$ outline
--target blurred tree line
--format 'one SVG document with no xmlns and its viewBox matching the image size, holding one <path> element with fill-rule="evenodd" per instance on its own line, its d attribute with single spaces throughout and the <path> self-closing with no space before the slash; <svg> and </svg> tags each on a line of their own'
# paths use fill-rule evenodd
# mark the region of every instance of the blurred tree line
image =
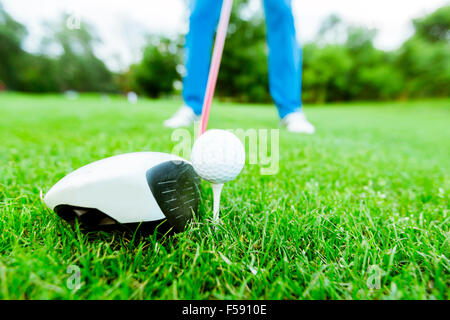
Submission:
<svg viewBox="0 0 450 320">
<path fill-rule="evenodd" d="M 113 75 L 101 60 L 96 57 L 93 50 L 93 45 L 100 40 L 95 37 L 91 27 L 84 23 L 78 28 L 71 29 L 67 28 L 68 16 L 64 16 L 57 22 L 53 24 L 47 24 L 48 33 L 41 43 L 41 49 L 39 54 L 31 54 L 23 49 L 23 43 L 27 35 L 25 26 L 16 21 L 5 11 L 0 2 L 0 87 L 5 87 L 11 90 L 30 92 L 59 92 L 68 90 L 85 91 L 97 91 L 110 92 L 117 91 L 117 86 L 113 80 Z"/>
<path fill-rule="evenodd" d="M 303 46 L 303 101 L 312 103 L 336 101 L 406 99 L 428 97 L 450 97 L 450 6 L 445 6 L 426 16 L 413 21 L 415 32 L 398 50 L 388 51 L 379 50 L 373 45 L 377 30 L 345 24 L 338 16 L 332 15 L 323 22 L 315 40 Z M 248 16 L 247 1 L 241 0 L 236 2 L 235 9 L 232 14 L 217 87 L 217 96 L 243 102 L 271 102 L 268 86 L 267 50 L 264 16 L 258 12 Z M 149 45 L 145 50 L 144 57 L 141 63 L 131 67 L 129 76 L 132 80 L 134 90 L 156 96 L 161 93 L 169 93 L 173 91 L 169 84 L 181 80 L 181 75 L 171 72 L 161 73 L 161 65 L 171 66 L 182 63 L 182 41 L 164 39 L 164 46 Z M 156 83 L 154 75 L 159 75 L 161 83 Z M 178 50 L 170 51 L 166 49 L 171 45 Z M 159 88 L 158 94 L 154 89 Z"/>
<path fill-rule="evenodd" d="M 303 100 L 311 103 L 335 101 L 364 100 L 407 99 L 426 97 L 450 97 L 450 6 L 445 6 L 428 15 L 413 21 L 415 32 L 398 50 L 384 51 L 374 47 L 376 31 L 365 27 L 349 25 L 333 14 L 323 22 L 315 40 L 303 45 L 304 70 L 303 75 Z M 49 36 L 43 40 L 41 54 L 30 54 L 23 50 L 22 45 L 27 33 L 25 27 L 11 18 L 0 6 L 0 83 L 12 90 L 43 92 L 71 90 L 84 91 L 121 92 L 133 91 L 153 97 L 176 93 L 180 90 L 183 72 L 183 36 L 172 39 L 156 36 L 148 36 L 148 45 L 144 48 L 142 60 L 121 74 L 113 74 L 94 53 L 93 46 L 100 41 L 86 22 L 79 29 L 69 30 L 65 24 L 67 17 L 63 17 L 58 24 L 48 25 Z M 268 86 L 267 51 L 264 16 L 259 12 L 249 14 L 246 0 L 236 2 L 231 18 L 217 89 L 218 96 L 244 102 L 271 102 Z M 60 48 L 56 55 L 50 48 Z"/>
</svg>

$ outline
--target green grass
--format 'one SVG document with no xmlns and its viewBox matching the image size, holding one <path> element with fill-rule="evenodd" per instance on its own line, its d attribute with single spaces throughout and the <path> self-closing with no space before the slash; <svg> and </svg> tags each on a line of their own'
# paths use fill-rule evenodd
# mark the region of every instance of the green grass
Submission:
<svg viewBox="0 0 450 320">
<path fill-rule="evenodd" d="M 153 233 L 140 238 L 118 233 L 83 233 L 69 226 L 44 206 L 39 196 L 66 174 L 81 166 L 102 158 L 127 152 L 144 151 L 170 152 L 177 142 L 171 141 L 171 131 L 162 127 L 161 122 L 179 107 L 179 101 L 142 101 L 134 106 L 114 97 L 109 103 L 92 94 L 71 102 L 59 96 L 35 96 L 1 94 L 0 102 L 0 299 L 304 299 L 449 299 L 449 198 L 450 100 L 377 104 L 373 103 L 307 107 L 308 116 L 318 129 L 314 136 L 296 135 L 280 130 L 280 169 L 277 175 L 261 176 L 258 165 L 247 165 L 237 180 L 226 185 L 223 194 L 222 225 L 216 232 L 208 221 L 211 216 L 211 191 L 207 183 L 202 183 L 203 203 L 200 216 L 184 233 L 157 238 Z M 209 128 L 278 128 L 275 108 L 267 106 L 216 103 L 212 112 Z M 69 264 L 81 268 L 82 287 L 75 292 L 67 287 Z M 376 278 L 378 269 L 380 273 L 380 289 L 371 289 L 367 286 Z"/>
</svg>

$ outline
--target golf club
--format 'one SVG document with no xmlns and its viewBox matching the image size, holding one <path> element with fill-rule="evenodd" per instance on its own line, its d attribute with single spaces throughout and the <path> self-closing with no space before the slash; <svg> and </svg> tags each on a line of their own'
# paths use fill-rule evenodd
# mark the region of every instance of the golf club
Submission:
<svg viewBox="0 0 450 320">
<path fill-rule="evenodd" d="M 204 100 L 199 131 L 198 136 L 202 135 L 206 130 L 208 122 L 210 111 L 211 106 L 214 94 L 221 62 L 224 47 L 228 26 L 233 4 L 233 0 L 224 0 L 222 6 L 220 18 L 217 30 L 213 53 L 211 63 L 205 95 Z"/>
<path fill-rule="evenodd" d="M 200 126 L 198 133 L 198 137 L 199 137 L 206 132 L 211 107 L 216 85 L 222 57 L 225 41 L 233 4 L 233 0 L 224 0 L 222 6 L 220 18 L 217 30 L 211 63 L 202 111 Z M 221 193 L 224 183 L 216 183 L 210 181 L 213 191 L 213 222 L 217 223 L 219 219 L 220 201 Z"/>
<path fill-rule="evenodd" d="M 155 152 L 138 152 L 119 155 L 97 161 L 80 168 L 69 174 L 54 185 L 47 193 L 44 198 L 46 205 L 66 221 L 71 222 L 79 221 L 82 226 L 91 229 L 101 229 L 120 225 L 124 226 L 135 227 L 142 223 L 155 226 L 167 221 L 170 226 L 176 231 L 183 231 L 187 223 L 197 211 L 200 200 L 199 179 L 191 164 L 183 159 L 173 155 Z"/>
</svg>

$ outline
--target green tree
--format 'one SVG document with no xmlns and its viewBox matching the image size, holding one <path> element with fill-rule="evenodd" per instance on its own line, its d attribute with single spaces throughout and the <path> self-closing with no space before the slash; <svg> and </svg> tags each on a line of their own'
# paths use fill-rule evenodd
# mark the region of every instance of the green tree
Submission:
<svg viewBox="0 0 450 320">
<path fill-rule="evenodd" d="M 262 14 L 258 13 L 248 16 L 244 16 L 243 12 L 248 8 L 248 1 L 237 1 L 232 12 L 230 19 L 230 23 L 225 46 L 222 63 L 218 79 L 217 90 L 217 95 L 223 97 L 233 97 L 235 100 L 245 102 L 266 102 L 271 101 L 268 85 L 268 71 L 267 64 L 265 23 Z"/>
<path fill-rule="evenodd" d="M 306 44 L 303 50 L 304 61 L 303 80 L 303 100 L 306 102 L 322 102 L 344 100 L 348 97 L 347 91 L 350 84 L 350 79 L 349 75 L 353 67 L 353 62 L 344 46 L 335 44 L 330 44 L 323 47 L 320 47 L 315 44 Z"/>
<path fill-rule="evenodd" d="M 415 28 L 416 32 L 416 36 L 421 38 L 430 42 L 441 42 L 450 41 L 450 5 L 447 5 L 424 17 L 413 20 L 413 24 Z"/>
<path fill-rule="evenodd" d="M 93 27 L 86 22 L 81 23 L 79 28 L 70 29 L 66 27 L 66 22 L 69 17 L 64 14 L 58 22 L 47 25 L 50 35 L 42 40 L 42 47 L 48 47 L 55 44 L 63 52 L 57 58 L 57 67 L 54 68 L 59 74 L 61 90 L 94 91 L 101 91 L 103 92 L 116 91 L 117 89 L 113 81 L 113 76 L 103 61 L 96 57 L 94 50 L 94 46 L 100 42 L 94 31 Z"/>
<path fill-rule="evenodd" d="M 21 82 L 20 91 L 31 92 L 57 92 L 61 90 L 61 80 L 59 76 L 59 70 L 57 60 L 43 55 L 38 55 L 26 54 L 22 59 L 23 66 L 20 71 L 22 80 Z"/>
<path fill-rule="evenodd" d="M 422 18 L 414 20 L 415 34 L 405 42 L 399 51 L 397 62 L 397 68 L 402 71 L 405 79 L 404 94 L 407 97 L 424 97 L 437 96 L 446 97 L 450 96 L 450 13 L 450 6 L 446 6 Z"/>
<path fill-rule="evenodd" d="M 373 42 L 377 31 L 365 27 L 348 25 L 335 15 L 331 15 L 322 23 L 315 41 L 304 46 L 303 99 L 307 102 L 321 102 L 372 99 L 388 99 L 396 97 L 402 87 L 402 79 L 400 74 L 393 65 L 393 55 L 375 48 Z"/>
<path fill-rule="evenodd" d="M 403 84 L 403 80 L 400 72 L 395 69 L 393 55 L 392 53 L 383 51 L 376 48 L 373 43 L 376 36 L 376 30 L 362 27 L 349 26 L 347 32 L 347 39 L 345 45 L 353 62 L 353 68 L 350 74 L 347 99 L 352 100 L 356 99 L 361 100 L 378 100 L 395 98 L 401 91 Z"/>
<path fill-rule="evenodd" d="M 89 25 L 84 22 L 80 29 L 70 30 L 66 27 L 67 16 L 63 16 L 59 22 L 54 24 L 48 24 L 50 35 L 42 40 L 42 47 L 47 48 L 52 45 L 59 46 L 61 54 L 57 55 L 51 52 L 44 51 L 39 54 L 32 54 L 22 50 L 22 44 L 27 34 L 26 28 L 8 15 L 0 4 L 0 81 L 6 84 L 7 88 L 14 90 L 32 92 L 53 92 L 71 89 L 81 91 L 111 91 L 116 90 L 111 73 L 102 61 L 94 55 L 93 44 L 98 41 Z"/>
<path fill-rule="evenodd" d="M 182 79 L 176 68 L 181 62 L 181 46 L 175 41 L 165 38 L 157 38 L 153 37 L 150 41 L 151 44 L 144 49 L 143 58 L 140 63 L 131 67 L 131 74 L 130 78 L 131 82 L 131 88 L 138 92 L 145 94 L 153 98 L 156 98 L 163 94 L 169 94 L 173 92 L 174 88 L 174 82 Z"/>
<path fill-rule="evenodd" d="M 17 71 L 20 70 L 23 65 L 23 58 L 26 54 L 22 48 L 22 43 L 27 33 L 26 27 L 16 21 L 5 11 L 0 2 L 0 63 L 1 61 L 0 70 L 0 80 L 5 83 L 6 86 L 11 89 L 20 89 L 21 85 L 21 73 Z"/>
</svg>

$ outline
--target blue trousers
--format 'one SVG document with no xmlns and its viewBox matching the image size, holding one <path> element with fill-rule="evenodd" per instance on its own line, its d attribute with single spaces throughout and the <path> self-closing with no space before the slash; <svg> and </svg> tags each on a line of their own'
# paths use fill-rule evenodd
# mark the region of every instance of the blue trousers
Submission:
<svg viewBox="0 0 450 320">
<path fill-rule="evenodd" d="M 302 49 L 297 41 L 291 5 L 291 0 L 264 0 L 264 6 L 267 30 L 267 39 L 269 50 L 269 82 L 271 95 L 278 109 L 280 119 L 291 113 L 300 110 L 302 105 L 301 96 L 302 56 Z M 192 108 L 197 115 L 201 114 L 208 77 L 214 34 L 220 15 L 222 0 L 191 0 L 190 26 L 185 45 L 185 60 L 186 74 L 183 80 L 183 98 L 186 105 Z"/>
</svg>

